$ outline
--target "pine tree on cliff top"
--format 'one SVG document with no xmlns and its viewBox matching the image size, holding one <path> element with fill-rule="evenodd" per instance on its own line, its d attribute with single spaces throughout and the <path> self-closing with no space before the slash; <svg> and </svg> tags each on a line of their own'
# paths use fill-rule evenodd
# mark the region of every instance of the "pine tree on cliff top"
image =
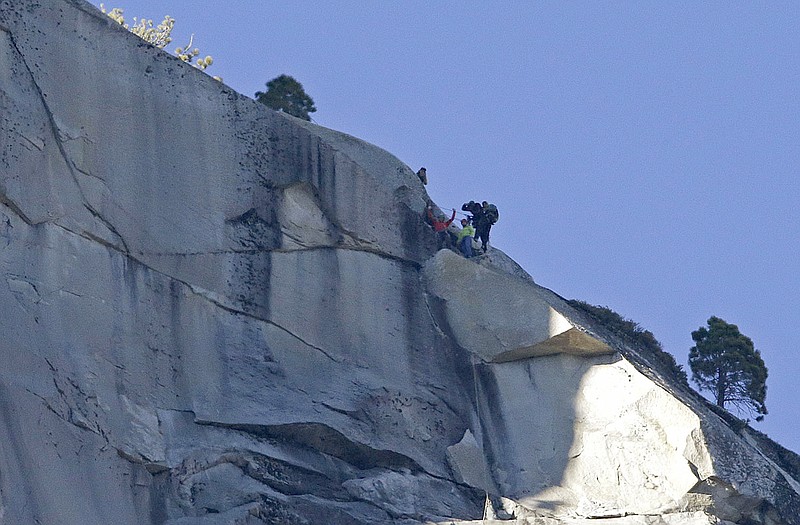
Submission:
<svg viewBox="0 0 800 525">
<path fill-rule="evenodd" d="M 262 103 L 277 111 L 281 111 L 302 119 L 310 121 L 309 113 L 317 111 L 313 100 L 304 90 L 302 84 L 292 77 L 287 75 L 280 75 L 266 84 L 267 88 L 266 92 L 256 92 L 255 96 L 257 101 Z"/>
<path fill-rule="evenodd" d="M 708 328 L 702 326 L 691 334 L 696 344 L 690 349 L 689 360 L 693 380 L 701 390 L 709 391 L 713 395 L 716 405 L 724 409 L 728 403 L 744 411 L 757 414 L 756 420 L 760 422 L 767 413 L 767 409 L 765 405 L 767 369 L 759 351 L 755 349 L 752 340 L 741 333 L 736 325 L 728 323 L 718 317 L 711 317 L 708 321 Z"/>
</svg>

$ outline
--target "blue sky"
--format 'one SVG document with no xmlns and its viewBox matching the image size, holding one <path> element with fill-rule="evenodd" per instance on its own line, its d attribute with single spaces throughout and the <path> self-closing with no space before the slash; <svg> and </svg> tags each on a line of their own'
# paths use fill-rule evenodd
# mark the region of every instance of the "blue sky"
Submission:
<svg viewBox="0 0 800 525">
<path fill-rule="evenodd" d="M 413 168 L 427 167 L 430 196 L 443 208 L 457 207 L 470 199 L 496 202 L 502 216 L 492 233 L 492 243 L 513 257 L 542 285 L 566 297 L 608 307 L 648 329 L 683 364 L 693 343 L 690 334 L 714 315 L 736 325 L 754 341 L 769 369 L 766 420 L 752 425 L 790 449 L 800 452 L 800 411 L 795 392 L 799 373 L 800 313 L 796 300 L 800 284 L 800 179 L 800 53 L 797 40 L 800 17 L 799 2 L 580 2 L 332 1 L 324 2 L 121 0 L 105 7 L 124 7 L 127 20 L 143 16 L 159 21 L 166 13 L 177 19 L 172 49 L 195 33 L 195 45 L 216 60 L 208 72 L 251 98 L 271 78 L 287 73 L 300 81 L 318 106 L 314 121 L 385 148 Z"/>
</svg>

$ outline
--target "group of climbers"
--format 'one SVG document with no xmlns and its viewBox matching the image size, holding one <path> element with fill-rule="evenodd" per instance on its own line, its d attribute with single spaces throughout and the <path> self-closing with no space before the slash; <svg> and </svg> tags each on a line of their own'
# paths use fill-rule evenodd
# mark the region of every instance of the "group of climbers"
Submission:
<svg viewBox="0 0 800 525">
<path fill-rule="evenodd" d="M 450 232 L 449 228 L 456 216 L 456 210 L 452 208 L 452 216 L 445 220 L 445 216 L 434 213 L 432 204 L 428 205 L 426 210 L 427 218 L 437 235 L 437 249 L 447 248 L 459 250 L 467 259 L 475 256 L 472 245 L 473 239 L 481 241 L 481 252 L 486 253 L 491 228 L 499 218 L 499 212 L 495 205 L 484 201 L 480 204 L 474 201 L 462 204 L 462 211 L 469 212 L 467 216 L 460 221 L 462 228 L 454 238 L 454 234 Z M 417 174 L 423 184 L 427 184 L 427 176 L 425 168 L 420 168 Z"/>
<path fill-rule="evenodd" d="M 499 218 L 499 213 L 496 206 L 485 201 L 480 204 L 474 201 L 470 201 L 462 205 L 462 210 L 473 214 L 466 219 L 474 226 L 474 237 L 476 240 L 480 239 L 482 252 L 486 254 L 491 227 L 496 223 Z"/>
</svg>

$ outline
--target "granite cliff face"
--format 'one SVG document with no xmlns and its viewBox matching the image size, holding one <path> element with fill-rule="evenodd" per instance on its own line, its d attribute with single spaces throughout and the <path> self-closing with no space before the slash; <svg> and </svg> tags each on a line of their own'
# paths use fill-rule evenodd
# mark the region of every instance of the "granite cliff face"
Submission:
<svg viewBox="0 0 800 525">
<path fill-rule="evenodd" d="M 800 524 L 800 460 L 750 429 L 733 427 L 698 397 L 661 375 L 653 358 L 605 333 L 555 294 L 540 287 L 498 249 L 475 261 L 435 248 L 435 240 L 422 215 L 429 198 L 411 169 L 390 154 L 355 138 L 268 110 L 124 31 L 81 0 L 0 0 L 0 524 L 321 524 L 510 522 L 549 525 Z"/>
</svg>

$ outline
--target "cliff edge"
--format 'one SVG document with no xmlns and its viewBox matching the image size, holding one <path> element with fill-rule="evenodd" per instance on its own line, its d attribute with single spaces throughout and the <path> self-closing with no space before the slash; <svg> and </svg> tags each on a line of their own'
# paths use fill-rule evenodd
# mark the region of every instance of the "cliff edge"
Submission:
<svg viewBox="0 0 800 525">
<path fill-rule="evenodd" d="M 0 524 L 251 524 L 495 523 L 595 525 L 800 524 L 800 470 L 797 456 L 713 410 L 701 398 L 660 371 L 651 356 L 603 331 L 555 293 L 539 286 L 499 249 L 470 261 L 448 250 L 439 251 L 423 213 L 430 200 L 414 172 L 391 154 L 362 140 L 272 111 L 133 36 L 83 0 L 0 0 L 0 403 Z"/>
</svg>

